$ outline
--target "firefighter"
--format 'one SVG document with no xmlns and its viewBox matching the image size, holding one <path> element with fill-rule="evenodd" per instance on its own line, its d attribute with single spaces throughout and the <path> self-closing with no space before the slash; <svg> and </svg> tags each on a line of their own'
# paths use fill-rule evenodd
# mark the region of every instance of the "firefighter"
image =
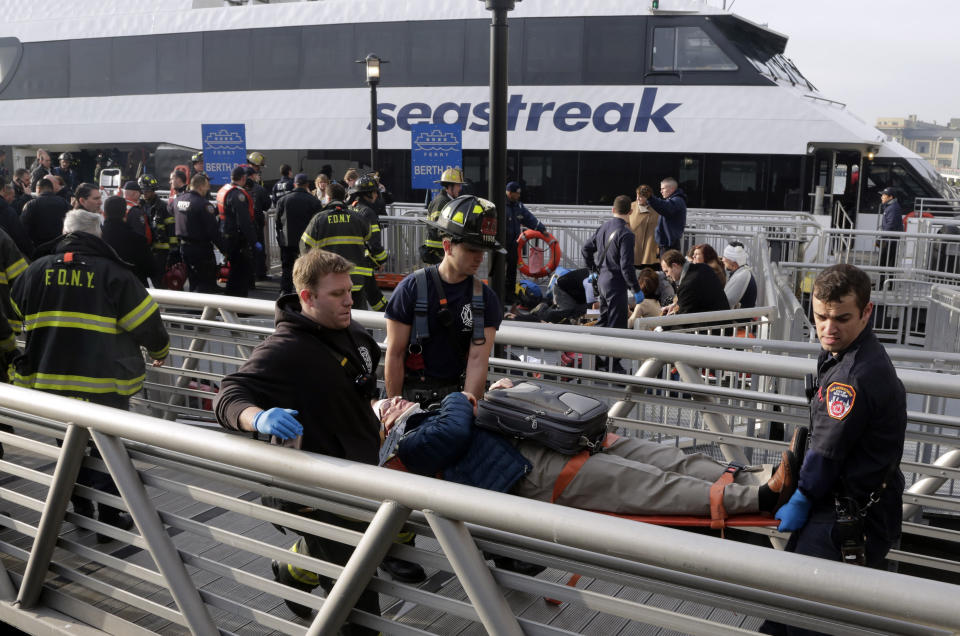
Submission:
<svg viewBox="0 0 960 636">
<path fill-rule="evenodd" d="M 442 173 L 441 179 L 435 182 L 442 186 L 442 191 L 427 205 L 427 219 L 435 222 L 441 210 L 452 200 L 460 196 L 464 183 L 461 169 L 449 168 Z M 420 256 L 422 261 L 427 264 L 437 264 L 442 260 L 444 253 L 438 230 L 431 227 L 427 229 L 427 238 L 420 247 Z"/>
<path fill-rule="evenodd" d="M 175 220 L 171 209 L 156 195 L 156 190 L 159 185 L 158 180 L 150 174 L 144 174 L 137 180 L 141 190 L 139 205 L 146 213 L 147 218 L 154 231 L 152 247 L 153 258 L 155 262 L 154 272 L 158 278 L 162 278 L 167 269 L 178 260 L 175 255 L 179 256 L 179 244 L 175 231 Z"/>
<path fill-rule="evenodd" d="M 371 252 L 372 232 L 369 221 L 357 213 L 343 202 L 344 194 L 343 186 L 337 183 L 332 183 L 328 186 L 331 199 L 309 222 L 300 240 L 300 253 L 305 254 L 314 249 L 322 249 L 339 254 L 355 265 L 351 271 L 353 306 L 358 309 L 364 309 L 366 305 L 364 290 L 367 280 L 373 277 L 373 269 L 362 265 L 366 259 L 366 254 Z"/>
<path fill-rule="evenodd" d="M 191 177 L 197 174 L 206 174 L 204 170 L 204 156 L 202 151 L 201 151 L 194 154 L 191 158 L 191 165 L 192 173 Z"/>
<path fill-rule="evenodd" d="M 58 157 L 59 165 L 51 170 L 51 174 L 59 176 L 63 179 L 65 189 L 66 187 L 71 194 L 79 184 L 79 180 L 77 172 L 73 167 L 73 163 L 74 159 L 71 153 L 65 152 Z"/>
<path fill-rule="evenodd" d="M 144 377 L 141 347 L 146 349 L 155 366 L 161 366 L 169 353 L 169 338 L 161 320 L 159 308 L 133 273 L 101 239 L 101 216 L 84 210 L 73 210 L 66 215 L 63 228 L 65 233 L 52 254 L 36 259 L 13 285 L 11 292 L 17 319 L 23 321 L 25 348 L 11 365 L 11 381 L 15 385 L 122 409 L 129 409 L 130 397 L 141 389 Z M 83 467 L 78 476 L 78 483 L 112 494 L 118 494 L 115 484 L 106 474 Z M 100 503 L 98 517 L 101 522 L 127 529 L 133 520 L 115 508 Z M 74 495 L 75 513 L 92 517 L 94 502 Z M 108 542 L 110 537 L 98 535 L 98 542 Z"/>
<path fill-rule="evenodd" d="M 151 220 L 145 208 L 140 206 L 141 196 L 141 189 L 139 183 L 131 180 L 124 183 L 122 190 L 122 194 L 127 203 L 127 211 L 125 220 L 129 227 L 146 238 L 148 246 L 153 244 L 153 230 Z"/>
<path fill-rule="evenodd" d="M 191 291 L 203 293 L 218 293 L 217 276 L 217 268 L 213 248 L 220 245 L 217 217 L 215 211 L 206 199 L 210 186 L 209 180 L 205 174 L 200 173 L 193 176 L 190 181 L 190 190 L 176 197 L 174 202 L 175 222 L 175 232 L 179 242 L 182 259 L 187 268 L 187 273 Z"/>
<path fill-rule="evenodd" d="M 383 311 L 387 301 L 377 285 L 374 273 L 381 268 L 387 259 L 387 252 L 383 247 L 379 216 L 372 204 L 379 198 L 379 184 L 373 175 L 363 175 L 357 179 L 354 186 L 350 189 L 348 202 L 353 212 L 360 215 L 370 226 L 371 230 L 370 248 L 366 258 L 361 262 L 355 263 L 359 268 L 370 269 L 370 274 L 364 282 L 364 294 L 368 307 L 374 311 Z"/>
<path fill-rule="evenodd" d="M 226 295 L 247 297 L 252 273 L 254 251 L 260 252 L 263 248 L 257 238 L 254 226 L 254 201 L 244 187 L 248 179 L 246 166 L 236 166 L 231 173 L 231 183 L 224 186 L 218 191 L 216 201 L 220 221 L 221 249 L 231 265 L 225 291 Z"/>
</svg>

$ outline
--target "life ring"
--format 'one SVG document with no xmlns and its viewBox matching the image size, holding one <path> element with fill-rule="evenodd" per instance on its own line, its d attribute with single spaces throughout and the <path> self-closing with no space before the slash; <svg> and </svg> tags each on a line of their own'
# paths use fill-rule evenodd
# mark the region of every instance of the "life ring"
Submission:
<svg viewBox="0 0 960 636">
<path fill-rule="evenodd" d="M 517 244 L 517 259 L 519 271 L 526 276 L 533 278 L 542 278 L 551 275 L 560 264 L 562 253 L 560 246 L 556 238 L 552 235 L 543 233 L 532 229 L 529 229 L 524 231 L 518 239 Z M 541 269 L 532 271 L 529 264 L 523 261 L 523 250 L 527 242 L 532 239 L 536 239 L 541 240 L 547 243 L 551 256 L 549 262 L 544 265 Z"/>
<path fill-rule="evenodd" d="M 908 224 L 909 219 L 918 217 L 925 218 L 934 218 L 933 214 L 926 212 L 919 214 L 915 211 L 911 211 L 903 217 L 903 227 L 905 232 L 907 230 Z"/>
</svg>

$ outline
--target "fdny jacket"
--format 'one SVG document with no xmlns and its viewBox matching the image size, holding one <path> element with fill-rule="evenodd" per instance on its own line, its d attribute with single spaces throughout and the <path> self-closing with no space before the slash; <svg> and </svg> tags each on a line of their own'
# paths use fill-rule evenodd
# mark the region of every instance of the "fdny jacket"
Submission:
<svg viewBox="0 0 960 636">
<path fill-rule="evenodd" d="M 375 373 L 381 355 L 377 342 L 357 323 L 353 321 L 348 328 L 337 330 L 324 328 L 302 315 L 297 294 L 288 294 L 277 300 L 275 332 L 256 348 L 240 369 L 224 378 L 214 407 L 218 421 L 224 428 L 238 430 L 239 415 L 252 405 L 264 410 L 275 407 L 295 409 L 304 430 L 301 449 L 369 464 L 377 464 L 380 426 L 367 398 L 358 391 L 355 380 L 359 372 Z M 349 360 L 341 365 L 342 358 Z"/>
<path fill-rule="evenodd" d="M 280 200 L 285 196 L 294 190 L 294 182 L 292 178 L 288 177 L 281 177 L 273 187 L 270 194 L 270 198 L 274 206 L 277 206 Z"/>
<path fill-rule="evenodd" d="M 387 259 L 387 254 L 382 244 L 381 231 L 379 221 L 379 216 L 375 210 L 361 199 L 357 199 L 351 207 L 353 212 L 360 215 L 370 225 L 371 237 L 369 241 L 368 257 L 366 266 L 379 265 L 383 264 Z"/>
<path fill-rule="evenodd" d="M 148 220 L 153 230 L 152 250 L 157 253 L 165 254 L 172 250 L 179 251 L 179 242 L 175 233 L 175 220 L 172 208 L 167 206 L 159 197 L 155 197 L 151 200 L 140 198 L 139 206 L 146 212 Z"/>
<path fill-rule="evenodd" d="M 300 254 L 305 254 L 314 249 L 322 249 L 339 254 L 355 265 L 350 273 L 353 284 L 351 292 L 356 292 L 363 288 L 366 279 L 374 275 L 373 268 L 368 265 L 367 253 L 373 249 L 372 244 L 373 233 L 369 222 L 352 208 L 339 201 L 332 201 L 313 216 L 300 238 Z M 281 205 L 286 205 L 297 193 L 293 193 L 281 199 Z"/>
<path fill-rule="evenodd" d="M 276 229 L 279 245 L 286 247 L 296 247 L 310 222 L 316 214 L 324 207 L 321 201 L 311 194 L 304 187 L 298 187 L 280 198 L 276 208 Z"/>
<path fill-rule="evenodd" d="M 217 218 L 206 199 L 196 191 L 192 190 L 178 196 L 175 200 L 175 226 L 176 236 L 189 244 L 208 245 L 216 245 L 220 243 Z"/>
<path fill-rule="evenodd" d="M 404 434 L 398 444 L 397 453 L 404 466 L 411 472 L 432 477 L 441 472 L 445 480 L 495 491 L 508 492 L 532 467 L 531 463 L 504 437 L 474 426 L 473 406 L 462 393 L 454 392 L 444 397 L 440 410 L 415 414 L 408 419 Z"/>
<path fill-rule="evenodd" d="M 439 264 L 443 258 L 443 246 L 439 230 L 428 226 L 426 238 L 420 249 L 420 254 L 421 260 L 428 264 Z M 427 207 L 427 219 L 431 221 L 437 221 L 440 211 L 452 200 L 446 190 L 442 190 L 438 195 L 431 200 Z"/>
<path fill-rule="evenodd" d="M 664 247 L 672 245 L 681 238 L 685 227 L 687 213 L 686 196 L 682 189 L 677 189 L 668 199 L 662 199 L 658 197 L 651 197 L 648 201 L 649 206 L 655 210 L 660 216 L 655 232 L 655 236 L 659 246 Z"/>
<path fill-rule="evenodd" d="M 135 276 L 110 247 L 99 238 L 88 233 L 78 232 L 64 236 L 52 254 L 34 261 L 13 285 L 11 296 L 16 317 L 22 321 L 26 342 L 25 351 L 13 361 L 11 379 L 15 385 L 102 403 L 136 394 L 141 388 L 145 374 L 141 345 L 155 361 L 165 359 L 169 350 L 169 337 L 162 323 L 158 306 Z"/>
<path fill-rule="evenodd" d="M 8 323 L 9 327 L 13 332 L 20 333 L 22 328 L 20 321 L 15 318 L 13 308 L 10 302 L 10 287 L 16 279 L 22 275 L 27 269 L 26 261 L 12 239 L 7 233 L 0 229 L 0 304 L 5 320 L 0 321 Z"/>
<path fill-rule="evenodd" d="M 817 391 L 811 400 L 811 426 L 808 446 L 797 484 L 813 503 L 811 521 L 834 518 L 834 496 L 842 489 L 863 508 L 872 494 L 878 496 L 878 502 L 867 508 L 865 522 L 868 554 L 876 544 L 881 557 L 900 534 L 904 477 L 897 466 L 903 454 L 906 425 L 906 393 L 885 350 L 868 324 L 850 347 L 836 356 L 823 350 L 818 358 Z"/>
</svg>

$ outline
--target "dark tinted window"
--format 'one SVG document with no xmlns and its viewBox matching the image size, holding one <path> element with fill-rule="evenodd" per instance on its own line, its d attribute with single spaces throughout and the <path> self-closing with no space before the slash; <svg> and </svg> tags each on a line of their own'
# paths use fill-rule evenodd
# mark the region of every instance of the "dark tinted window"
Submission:
<svg viewBox="0 0 960 636">
<path fill-rule="evenodd" d="M 579 18 L 528 20 L 525 25 L 523 63 L 523 82 L 528 84 L 553 83 L 579 83 L 582 77 L 584 20 Z"/>
<path fill-rule="evenodd" d="M 724 71 L 737 70 L 737 66 L 699 26 L 683 26 L 681 27 L 659 27 L 654 29 L 654 37 L 651 70 L 658 71 Z"/>
<path fill-rule="evenodd" d="M 300 80 L 299 66 L 300 62 L 300 27 L 294 28 L 282 28 L 260 29 L 254 32 L 250 57 L 255 87 L 262 90 L 298 88 Z"/>
<path fill-rule="evenodd" d="M 203 92 L 246 90 L 250 89 L 249 60 L 251 55 L 250 38 L 250 30 L 233 30 L 217 32 L 207 32 L 203 34 Z"/>
<path fill-rule="evenodd" d="M 381 84 L 388 86 L 404 86 L 410 84 L 410 74 L 408 54 L 408 35 L 409 25 L 405 23 L 374 23 L 355 26 L 356 36 L 353 46 L 354 60 L 363 59 L 370 52 L 389 62 L 381 68 Z M 354 64 L 352 79 L 349 86 L 363 86 L 365 82 L 365 71 L 362 64 Z"/>
<path fill-rule="evenodd" d="M 443 24 L 431 22 L 412 23 L 408 25 L 409 58 L 409 75 L 411 83 L 415 85 L 432 84 L 448 84 L 457 85 L 462 82 L 463 76 L 466 27 L 464 21 L 451 21 Z M 381 72 L 387 73 L 391 70 L 388 64 Z"/>
<path fill-rule="evenodd" d="M 0 91 L 2 91 L 5 85 L 13 76 L 21 56 L 22 46 L 17 38 L 0 38 Z"/>
<path fill-rule="evenodd" d="M 636 17 L 618 18 L 603 18 L 586 19 L 583 39 L 588 43 L 584 48 L 585 63 L 584 70 L 584 79 L 587 83 L 600 84 L 642 83 L 645 31 L 643 18 Z"/>
<path fill-rule="evenodd" d="M 154 35 L 146 37 L 120 37 L 112 39 L 112 87 L 113 93 L 118 95 L 137 94 L 151 94 L 157 91 L 157 39 Z"/>
<path fill-rule="evenodd" d="M 489 22 L 472 20 L 465 23 L 465 37 L 469 44 L 464 50 L 464 63 L 463 82 L 467 85 L 487 85 L 489 81 L 490 47 Z M 511 21 L 510 36 L 515 29 Z M 510 50 L 508 55 L 513 55 L 516 51 Z"/>
<path fill-rule="evenodd" d="M 201 60 L 203 53 L 203 33 L 190 33 L 188 34 L 173 34 L 156 36 L 157 60 L 157 91 L 161 93 L 180 92 L 202 92 Z"/>
<path fill-rule="evenodd" d="M 74 97 L 93 96 L 110 94 L 112 90 L 111 75 L 112 61 L 111 38 L 98 38 L 96 39 L 74 40 L 69 43 L 69 96 Z M 66 60 L 59 61 L 62 65 Z"/>
<path fill-rule="evenodd" d="M 301 49 L 303 73 L 300 86 L 304 88 L 312 88 L 330 86 L 345 86 L 356 80 L 359 65 L 355 65 L 353 51 L 354 29 L 353 25 L 303 26 L 301 37 Z"/>
</svg>

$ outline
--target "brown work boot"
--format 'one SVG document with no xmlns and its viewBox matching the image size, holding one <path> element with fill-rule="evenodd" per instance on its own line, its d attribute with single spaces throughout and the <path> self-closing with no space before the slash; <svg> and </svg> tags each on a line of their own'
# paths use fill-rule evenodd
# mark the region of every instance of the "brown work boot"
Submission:
<svg viewBox="0 0 960 636">
<path fill-rule="evenodd" d="M 769 491 L 776 494 L 777 498 L 771 512 L 775 512 L 782 506 L 787 503 L 797 488 L 798 474 L 798 460 L 792 450 L 782 451 L 781 462 L 765 485 Z"/>
</svg>

